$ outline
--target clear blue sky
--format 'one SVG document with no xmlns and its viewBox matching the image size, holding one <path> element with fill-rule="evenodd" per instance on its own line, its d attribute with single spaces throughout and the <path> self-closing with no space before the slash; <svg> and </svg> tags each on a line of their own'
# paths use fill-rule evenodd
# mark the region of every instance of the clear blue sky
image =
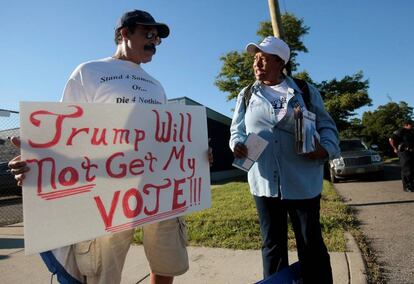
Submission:
<svg viewBox="0 0 414 284">
<path fill-rule="evenodd" d="M 2 1 L 0 5 L 0 29 L 2 37 L 0 41 L 0 108 L 18 110 L 18 104 L 20 100 L 43 101 L 57 101 L 60 97 L 67 78 L 79 63 L 112 55 L 115 49 L 113 38 L 113 28 L 120 15 L 126 10 L 141 9 L 150 12 L 157 21 L 167 23 L 171 30 L 170 37 L 164 40 L 152 61 L 143 67 L 163 84 L 169 98 L 187 96 L 230 117 L 235 101 L 227 102 L 226 95 L 215 88 L 214 81 L 220 70 L 221 64 L 220 57 L 233 50 L 242 51 L 248 42 L 261 40 L 256 34 L 260 22 L 270 20 L 267 0 L 134 0 L 71 0 L 25 0 L 21 1 Z M 414 66 L 414 50 L 413 23 L 414 1 L 408 0 L 387 1 L 383 0 L 315 0 L 311 1 L 295 0 L 279 0 L 281 12 L 290 12 L 303 19 L 310 30 L 303 40 L 310 53 L 298 55 L 299 70 L 307 70 L 313 79 L 318 82 L 353 74 L 361 69 L 370 83 L 369 93 L 374 105 L 359 111 L 374 110 L 380 105 L 386 104 L 391 99 L 396 102 L 406 101 L 410 106 L 414 106 L 413 92 L 414 88 L 413 70 Z"/>
</svg>

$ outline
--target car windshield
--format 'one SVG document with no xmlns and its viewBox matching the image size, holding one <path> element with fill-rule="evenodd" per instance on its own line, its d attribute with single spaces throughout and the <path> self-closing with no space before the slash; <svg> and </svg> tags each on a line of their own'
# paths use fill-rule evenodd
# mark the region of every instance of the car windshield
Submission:
<svg viewBox="0 0 414 284">
<path fill-rule="evenodd" d="M 365 145 L 359 140 L 347 140 L 345 141 L 340 141 L 340 147 L 341 151 L 352 151 L 365 150 L 367 149 Z"/>
</svg>

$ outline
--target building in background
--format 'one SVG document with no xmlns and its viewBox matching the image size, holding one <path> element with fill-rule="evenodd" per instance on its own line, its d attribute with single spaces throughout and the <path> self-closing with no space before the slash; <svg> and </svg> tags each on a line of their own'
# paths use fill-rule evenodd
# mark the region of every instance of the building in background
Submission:
<svg viewBox="0 0 414 284">
<path fill-rule="evenodd" d="M 234 157 L 229 147 L 230 131 L 231 120 L 230 118 L 211 109 L 206 106 L 208 137 L 211 139 L 209 144 L 213 150 L 214 162 L 210 170 L 211 181 L 214 182 L 222 181 L 237 177 L 244 176 L 246 173 L 233 167 L 232 164 Z M 177 103 L 187 105 L 194 105 L 203 106 L 199 103 L 186 97 L 170 99 L 167 103 Z"/>
</svg>

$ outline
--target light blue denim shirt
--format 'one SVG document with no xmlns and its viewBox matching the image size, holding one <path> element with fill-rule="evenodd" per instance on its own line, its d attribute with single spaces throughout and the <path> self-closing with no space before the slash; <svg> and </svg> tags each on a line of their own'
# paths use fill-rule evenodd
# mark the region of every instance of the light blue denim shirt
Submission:
<svg viewBox="0 0 414 284">
<path fill-rule="evenodd" d="M 306 109 L 301 91 L 291 78 L 287 76 L 286 81 L 289 87 L 287 97 L 287 114 L 278 122 L 272 105 L 263 95 L 264 85 L 256 81 L 252 88 L 252 95 L 246 110 L 243 98 L 244 89 L 239 93 L 231 125 L 230 149 L 234 150 L 234 146 L 239 142 L 243 143 L 248 133 L 255 133 L 270 142 L 264 151 L 248 173 L 248 177 L 251 193 L 256 196 L 277 197 L 279 188 L 282 199 L 310 199 L 321 193 L 323 180 L 323 165 L 326 160 L 320 160 L 311 159 L 298 155 L 295 150 L 295 137 L 294 133 L 295 125 L 293 111 L 294 107 L 299 105 L 302 109 Z M 326 111 L 320 94 L 314 86 L 308 84 L 310 96 L 310 111 L 316 114 L 316 127 L 320 137 L 320 143 L 328 153 L 330 159 L 339 156 L 339 146 L 338 133 L 335 123 Z"/>
</svg>

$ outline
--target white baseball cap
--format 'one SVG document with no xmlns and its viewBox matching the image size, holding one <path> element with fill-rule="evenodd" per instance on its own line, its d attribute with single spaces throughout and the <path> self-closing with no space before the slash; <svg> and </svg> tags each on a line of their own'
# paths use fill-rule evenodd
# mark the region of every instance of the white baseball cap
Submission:
<svg viewBox="0 0 414 284">
<path fill-rule="evenodd" d="M 262 42 L 258 45 L 254 43 L 249 43 L 246 47 L 246 51 L 249 53 L 253 54 L 259 51 L 259 50 L 265 53 L 272 54 L 279 56 L 284 62 L 286 65 L 289 60 L 290 56 L 290 49 L 288 45 L 282 40 L 278 38 L 271 36 L 267 36 L 269 37 L 264 38 Z"/>
</svg>

